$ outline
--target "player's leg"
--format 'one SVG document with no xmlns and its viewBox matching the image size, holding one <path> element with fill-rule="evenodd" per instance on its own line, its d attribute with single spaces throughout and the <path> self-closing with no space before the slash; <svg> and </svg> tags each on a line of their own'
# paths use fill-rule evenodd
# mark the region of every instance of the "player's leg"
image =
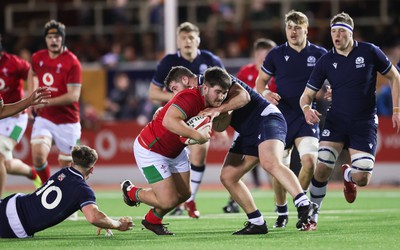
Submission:
<svg viewBox="0 0 400 250">
<path fill-rule="evenodd" d="M 321 209 L 323 199 L 326 195 L 328 181 L 335 166 L 335 163 L 343 147 L 343 143 L 334 142 L 326 141 L 320 141 L 318 153 L 318 161 L 316 169 L 310 183 L 310 193 L 311 201 L 315 203 L 319 206 L 319 209 Z M 312 219 L 314 223 L 318 223 L 318 214 L 315 214 Z"/>
<path fill-rule="evenodd" d="M 274 192 L 274 196 L 276 208 L 276 212 L 278 216 L 278 217 L 274 225 L 274 228 L 284 228 L 288 222 L 288 217 L 289 213 L 288 208 L 286 196 L 286 190 L 282 185 L 276 178 L 272 177 L 272 185 Z M 282 159 L 282 163 L 289 168 L 290 164 L 292 148 L 288 148 L 290 149 L 285 149 L 283 158 Z"/>
<path fill-rule="evenodd" d="M 52 123 L 49 121 L 40 117 L 36 117 L 33 127 L 32 126 L 31 143 L 32 161 L 38 175 L 40 176 L 42 183 L 46 182 L 50 176 L 50 168 L 48 165 L 47 158 L 50 152 L 53 137 L 51 132 Z"/>
<path fill-rule="evenodd" d="M 41 180 L 34 167 L 31 167 L 20 160 L 18 159 L 12 158 L 14 159 L 7 160 L 5 163 L 7 171 L 8 174 L 24 176 L 33 181 L 35 188 L 39 188 L 42 184 Z"/>
<path fill-rule="evenodd" d="M 254 156 L 243 155 L 230 152 L 227 155 L 222 169 L 220 178 L 222 183 L 229 192 L 232 198 L 242 207 L 248 218 L 245 228 L 242 229 L 234 233 L 235 235 L 248 234 L 266 234 L 268 230 L 267 226 L 262 214 L 257 208 L 253 198 L 248 188 L 242 180 L 242 177 L 254 167 L 258 162 L 258 158 Z"/>
<path fill-rule="evenodd" d="M 300 137 L 295 140 L 296 146 L 298 150 L 301 161 L 301 169 L 299 173 L 298 178 L 300 183 L 305 193 L 308 190 L 312 176 L 313 176 L 316 166 L 317 159 L 318 153 L 318 147 L 319 143 L 316 137 L 305 136 L 307 137 Z"/>
<path fill-rule="evenodd" d="M 187 154 L 184 149 L 180 155 L 173 159 L 168 158 L 143 148 L 136 138 L 134 145 L 134 153 L 137 164 L 142 174 L 150 185 L 150 188 L 141 188 L 135 186 L 128 181 L 124 181 L 121 186 L 124 195 L 124 199 L 127 204 L 132 206 L 142 202 L 155 208 L 149 211 L 142 222 L 143 226 L 157 234 L 169 235 L 171 234 L 162 223 L 163 217 L 180 203 L 184 202 L 189 198 L 191 193 L 189 184 L 190 170 L 189 162 Z"/>
<path fill-rule="evenodd" d="M 202 144 L 195 144 L 188 147 L 190 152 L 189 157 L 191 165 L 190 176 L 190 185 L 192 193 L 189 199 L 185 203 L 184 207 L 188 211 L 188 215 L 193 218 L 199 218 L 200 214 L 196 207 L 195 198 L 201 184 L 204 175 L 207 155 L 210 143 L 209 142 Z"/>
</svg>

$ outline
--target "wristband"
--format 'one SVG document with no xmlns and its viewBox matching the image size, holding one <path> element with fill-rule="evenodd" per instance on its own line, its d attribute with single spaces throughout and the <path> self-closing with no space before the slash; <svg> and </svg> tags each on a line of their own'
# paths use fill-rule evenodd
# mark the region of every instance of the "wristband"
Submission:
<svg viewBox="0 0 400 250">
<path fill-rule="evenodd" d="M 270 90 L 266 88 L 262 93 L 262 96 L 264 96 L 272 91 L 270 91 Z"/>
<path fill-rule="evenodd" d="M 393 107 L 393 113 L 400 113 L 400 107 Z"/>
<path fill-rule="evenodd" d="M 311 105 L 307 104 L 303 106 L 302 109 L 303 113 L 304 113 L 306 108 L 310 108 L 310 106 Z"/>
</svg>

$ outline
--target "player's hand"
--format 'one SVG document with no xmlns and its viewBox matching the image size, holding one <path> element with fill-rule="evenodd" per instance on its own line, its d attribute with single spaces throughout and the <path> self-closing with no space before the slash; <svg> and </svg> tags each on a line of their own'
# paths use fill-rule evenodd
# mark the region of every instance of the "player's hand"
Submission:
<svg viewBox="0 0 400 250">
<path fill-rule="evenodd" d="M 209 141 L 211 137 L 211 130 L 207 131 L 199 132 L 198 133 L 200 136 L 197 138 L 192 138 L 195 139 L 198 143 L 196 144 L 203 144 Z"/>
<path fill-rule="evenodd" d="M 219 116 L 221 113 L 219 109 L 218 110 L 218 106 L 217 108 L 207 108 L 199 112 L 198 115 L 201 116 L 205 117 L 208 116 L 212 119 L 211 120 L 212 122 L 214 118 Z"/>
<path fill-rule="evenodd" d="M 264 95 L 264 97 L 265 99 L 272 104 L 277 105 L 278 105 L 280 100 L 281 100 L 281 96 L 277 93 L 275 93 L 270 91 L 268 92 Z"/>
<path fill-rule="evenodd" d="M 396 128 L 397 126 L 397 133 L 399 133 L 400 131 L 400 113 L 398 112 L 393 112 L 392 118 L 393 128 Z"/>
<path fill-rule="evenodd" d="M 117 229 L 120 231 L 125 231 L 132 230 L 134 225 L 132 219 L 132 217 L 124 216 L 126 217 L 121 217 L 119 220 L 119 221 L 121 224 Z"/>
<path fill-rule="evenodd" d="M 324 95 L 324 99 L 328 101 L 332 101 L 332 90 L 330 86 L 331 85 L 326 85 L 326 91 Z"/>
<path fill-rule="evenodd" d="M 43 107 L 45 105 L 49 103 L 48 99 L 51 98 L 51 91 L 47 90 L 49 89 L 44 87 L 40 87 L 33 91 L 32 93 L 29 97 L 31 105 L 37 105 L 36 109 L 37 108 Z"/>
<path fill-rule="evenodd" d="M 311 125 L 321 122 L 320 121 L 319 115 L 320 117 L 321 115 L 318 111 L 314 109 L 309 108 L 304 111 L 304 113 L 305 119 L 308 124 Z"/>
</svg>

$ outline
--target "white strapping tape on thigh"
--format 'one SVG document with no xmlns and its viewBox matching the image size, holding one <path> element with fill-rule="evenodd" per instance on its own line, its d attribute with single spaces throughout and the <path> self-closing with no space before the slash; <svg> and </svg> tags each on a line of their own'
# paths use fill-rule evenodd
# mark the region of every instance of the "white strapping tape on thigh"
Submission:
<svg viewBox="0 0 400 250">
<path fill-rule="evenodd" d="M 308 154 L 312 154 L 316 159 L 318 155 L 318 150 L 319 142 L 317 138 L 309 136 L 302 138 L 297 148 L 299 153 L 300 159 L 303 155 Z"/>
<path fill-rule="evenodd" d="M 261 116 L 266 116 L 272 113 L 281 113 L 277 107 L 275 105 L 271 104 L 269 105 L 265 108 L 261 114 Z"/>
<path fill-rule="evenodd" d="M 40 137 L 38 138 L 32 138 L 31 140 L 31 144 L 44 144 L 48 146 L 50 149 L 52 144 L 52 139 L 48 137 Z"/>
<path fill-rule="evenodd" d="M 283 152 L 282 162 L 284 165 L 289 167 L 290 165 L 291 160 L 291 156 L 292 150 L 294 148 L 288 148 L 290 149 L 285 149 Z"/>
</svg>

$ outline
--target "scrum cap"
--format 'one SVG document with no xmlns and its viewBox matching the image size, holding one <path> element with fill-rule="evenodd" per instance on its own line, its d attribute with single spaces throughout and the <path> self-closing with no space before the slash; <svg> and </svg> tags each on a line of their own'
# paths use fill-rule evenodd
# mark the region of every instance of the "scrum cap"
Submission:
<svg viewBox="0 0 400 250">
<path fill-rule="evenodd" d="M 44 37 L 45 37 L 49 34 L 56 34 L 61 35 L 63 42 L 64 45 L 65 43 L 65 25 L 60 22 L 54 21 L 56 20 L 52 20 L 48 22 L 47 22 L 44 27 Z"/>
</svg>

